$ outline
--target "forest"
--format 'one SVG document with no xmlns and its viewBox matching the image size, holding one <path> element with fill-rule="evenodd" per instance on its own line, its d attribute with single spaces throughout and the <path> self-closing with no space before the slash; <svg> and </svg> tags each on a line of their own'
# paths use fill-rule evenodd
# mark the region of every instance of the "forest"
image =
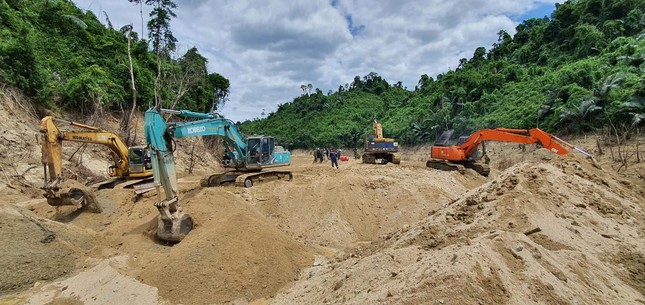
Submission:
<svg viewBox="0 0 645 305">
<path fill-rule="evenodd" d="M 482 46 L 475 49 L 471 58 L 461 58 L 457 68 L 435 76 L 419 71 L 419 83 L 413 88 L 406 88 L 399 82 L 389 82 L 376 72 L 368 73 L 326 93 L 303 84 L 303 94 L 279 105 L 277 110 L 261 118 L 240 123 L 244 133 L 275 135 L 282 144 L 291 148 L 308 148 L 318 146 L 360 146 L 374 119 L 382 122 L 385 135 L 408 145 L 432 142 L 445 129 L 455 129 L 458 134 L 467 134 L 478 129 L 495 127 L 524 128 L 538 127 L 556 133 L 582 133 L 605 128 L 636 130 L 645 124 L 645 2 L 637 0 L 578 0 L 559 3 L 549 17 L 528 19 L 518 25 L 514 35 L 499 30 L 498 41 L 488 48 Z M 177 54 L 176 45 L 170 26 L 177 5 L 169 0 L 127 0 L 133 4 L 153 6 L 147 23 L 148 37 L 140 37 L 131 24 L 115 30 L 106 14 L 107 25 L 102 24 L 91 11 L 82 11 L 68 0 L 0 0 L 0 83 L 18 88 L 27 94 L 39 108 L 73 111 L 89 116 L 98 111 L 110 111 L 122 116 L 123 133 L 129 129 L 129 119 L 134 111 L 143 111 L 153 105 L 204 112 L 214 111 L 226 101 L 230 84 L 226 77 L 207 70 L 207 60 L 195 47 L 182 54 Z"/>
<path fill-rule="evenodd" d="M 128 137 L 130 128 L 129 119 L 136 110 L 143 111 L 156 104 L 169 108 L 180 108 L 206 112 L 214 110 L 225 101 L 229 91 L 229 80 L 218 73 L 208 73 L 207 60 L 194 46 L 183 54 L 177 54 L 176 46 L 177 40 L 170 29 L 170 21 L 175 15 L 176 4 L 169 0 L 127 0 L 133 4 L 148 5 L 154 7 L 147 23 L 148 37 L 140 37 L 131 24 L 115 30 L 106 13 L 107 25 L 103 25 L 91 11 L 82 11 L 73 2 L 65 0 L 1 0 L 0 5 L 0 83 L 17 87 L 29 96 L 34 104 L 42 108 L 57 111 L 72 111 L 89 117 L 98 112 L 110 111 L 122 118 L 122 131 Z M 139 11 L 139 7 L 133 5 L 133 10 Z"/>
<path fill-rule="evenodd" d="M 324 94 L 320 89 L 304 90 L 304 94 L 287 103 L 281 104 L 276 111 L 263 118 L 243 123 L 243 130 L 248 133 L 276 134 L 284 144 L 294 147 L 333 146 L 356 147 L 362 145 L 364 134 L 370 131 L 371 121 L 375 119 L 382 122 L 385 136 L 396 138 L 399 142 L 411 145 L 430 142 L 444 130 L 455 129 L 456 133 L 466 135 L 478 129 L 499 127 L 516 128 L 538 128 L 559 133 L 583 133 L 607 127 L 612 129 L 633 130 L 645 124 L 645 2 L 634 0 L 605 1 L 599 0 L 578 0 L 557 4 L 550 17 L 529 19 L 518 25 L 513 36 L 503 30 L 498 32 L 498 41 L 488 49 L 482 46 L 474 50 L 472 58 L 461 58 L 456 69 L 431 77 L 419 70 L 420 78 L 414 89 L 403 88 L 400 82 L 390 83 L 375 72 L 355 77 L 351 83 L 339 86 L 337 91 Z"/>
</svg>

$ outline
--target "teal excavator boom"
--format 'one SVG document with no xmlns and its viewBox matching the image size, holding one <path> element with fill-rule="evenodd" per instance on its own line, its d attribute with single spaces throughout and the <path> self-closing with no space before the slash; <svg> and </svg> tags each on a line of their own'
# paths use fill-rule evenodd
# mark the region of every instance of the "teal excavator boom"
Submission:
<svg viewBox="0 0 645 305">
<path fill-rule="evenodd" d="M 290 165 L 290 153 L 275 145 L 275 139 L 270 136 L 256 136 L 245 137 L 233 122 L 215 113 L 199 113 L 186 110 L 175 110 L 150 108 L 145 114 L 145 129 L 146 141 L 150 151 L 155 184 L 159 198 L 155 205 L 159 212 L 157 237 L 163 240 L 179 242 L 192 230 L 193 220 L 190 215 L 181 211 L 178 195 L 178 187 L 173 153 L 175 148 L 174 139 L 178 138 L 202 136 L 221 136 L 227 148 L 224 155 L 225 164 L 230 170 L 223 174 L 214 174 L 206 176 L 202 181 L 202 186 L 214 186 L 227 182 L 234 182 L 239 185 L 250 187 L 256 182 L 273 178 L 291 180 L 293 174 L 289 171 L 261 171 L 266 168 Z M 183 122 L 166 122 L 163 113 L 173 114 L 197 120 Z M 165 198 L 161 198 L 159 188 L 164 190 Z"/>
</svg>

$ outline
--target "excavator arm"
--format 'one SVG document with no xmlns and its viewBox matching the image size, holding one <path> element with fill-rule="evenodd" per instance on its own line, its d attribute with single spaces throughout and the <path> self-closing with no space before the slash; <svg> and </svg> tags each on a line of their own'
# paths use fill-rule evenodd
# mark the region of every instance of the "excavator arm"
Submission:
<svg viewBox="0 0 645 305">
<path fill-rule="evenodd" d="M 373 129 L 375 135 L 375 139 L 379 139 L 383 138 L 383 135 L 382 126 L 378 121 L 374 120 L 372 125 L 372 129 Z"/>
<path fill-rule="evenodd" d="M 569 152 L 551 135 L 537 128 L 528 130 L 518 129 L 497 128 L 495 129 L 488 129 L 480 130 L 474 133 L 461 145 L 457 147 L 457 152 L 463 152 L 463 155 L 458 153 L 457 158 L 453 161 L 465 160 L 470 159 L 477 149 L 480 144 L 485 141 L 498 141 L 525 144 L 539 144 L 553 152 L 561 155 Z"/>
<path fill-rule="evenodd" d="M 173 137 L 177 138 L 201 136 L 218 136 L 223 139 L 227 147 L 232 147 L 235 153 L 229 151 L 229 157 L 234 168 L 239 169 L 244 169 L 247 165 L 243 156 L 247 156 L 247 144 L 246 139 L 233 122 L 216 114 L 207 114 L 197 113 L 185 110 L 175 110 L 163 109 L 161 113 L 166 113 L 177 114 L 186 117 L 198 118 L 199 120 L 187 122 L 179 122 L 172 125 L 169 130 Z"/>
<path fill-rule="evenodd" d="M 90 190 L 83 190 L 83 186 L 77 185 L 72 191 L 74 196 L 70 196 L 68 189 L 61 190 L 63 181 L 62 172 L 62 142 L 66 141 L 95 144 L 107 146 L 110 150 L 114 164 L 109 168 L 108 173 L 111 177 L 124 178 L 146 178 L 152 175 L 151 170 L 146 170 L 143 163 L 140 170 L 133 173 L 129 154 L 131 149 L 142 150 L 141 148 L 129 148 L 119 136 L 111 132 L 101 130 L 95 127 L 76 122 L 69 121 L 61 119 L 57 119 L 52 116 L 47 116 L 41 119 L 40 126 L 42 155 L 41 159 L 44 169 L 44 184 L 43 189 L 50 205 L 72 205 L 83 204 Z M 59 129 L 57 124 L 75 127 L 85 130 L 77 131 L 64 131 Z"/>
<path fill-rule="evenodd" d="M 467 138 L 462 145 L 454 146 L 442 146 L 436 145 L 431 148 L 431 157 L 433 158 L 426 163 L 428 167 L 444 170 L 458 170 L 462 173 L 466 166 L 475 170 L 479 173 L 486 176 L 489 172 L 489 166 L 476 163 L 473 157 L 479 145 L 486 141 L 498 141 L 525 144 L 538 144 L 551 151 L 560 155 L 567 154 L 568 150 L 564 146 L 574 149 L 590 157 L 590 154 L 570 144 L 555 136 L 536 128 L 528 130 L 520 129 L 497 128 L 495 129 L 485 129 L 477 131 Z"/>
<path fill-rule="evenodd" d="M 110 171 L 110 176 L 119 177 L 126 177 L 129 173 L 129 164 L 128 147 L 119 136 L 111 132 L 99 130 L 98 128 L 78 123 L 55 118 L 50 115 L 41 119 L 40 127 L 40 131 L 42 135 L 42 140 L 41 144 L 43 153 L 42 162 L 44 166 L 49 167 L 49 180 L 54 180 L 59 179 L 62 173 L 62 142 L 67 141 L 105 145 L 110 149 L 114 162 L 113 171 Z M 64 123 L 68 125 L 86 129 L 89 131 L 61 131 L 55 122 Z"/>
<path fill-rule="evenodd" d="M 178 189 L 174 159 L 174 138 L 205 136 L 217 136 L 222 137 L 228 147 L 232 147 L 233 151 L 229 152 L 228 156 L 234 168 L 238 171 L 258 172 L 264 167 L 289 165 L 290 161 L 290 152 L 273 152 L 274 143 L 271 137 L 258 136 L 245 138 L 233 122 L 213 113 L 200 113 L 184 110 L 157 109 L 152 108 L 145 112 L 145 131 L 147 144 L 150 150 L 155 183 L 159 196 L 155 206 L 159 211 L 157 236 L 163 240 L 179 242 L 192 230 L 193 221 L 190 215 L 182 212 L 179 204 Z M 164 113 L 174 114 L 187 118 L 198 119 L 193 121 L 167 123 L 163 116 Z M 165 197 L 161 198 L 159 189 L 163 188 Z M 288 154 L 287 158 L 281 162 L 282 154 Z M 207 185 L 211 186 L 211 178 L 207 179 Z M 216 176 L 221 179 L 221 175 L 211 175 L 210 177 Z M 240 175 L 233 175 L 233 180 Z M 264 146 L 271 148 L 268 152 Z M 267 156 L 270 151 L 271 156 Z"/>
</svg>

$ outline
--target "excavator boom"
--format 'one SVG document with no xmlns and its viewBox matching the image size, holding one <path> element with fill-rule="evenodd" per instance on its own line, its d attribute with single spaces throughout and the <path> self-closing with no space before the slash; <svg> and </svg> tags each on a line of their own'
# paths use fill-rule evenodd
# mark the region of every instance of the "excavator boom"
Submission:
<svg viewBox="0 0 645 305">
<path fill-rule="evenodd" d="M 62 145 L 63 141 L 97 144 L 106 146 L 110 149 L 114 164 L 109 167 L 108 173 L 111 177 L 122 178 L 145 178 L 153 176 L 150 167 L 146 168 L 144 158 L 145 153 L 142 147 L 128 147 L 122 139 L 114 133 L 102 130 L 98 128 L 80 123 L 57 119 L 52 116 L 46 116 L 40 121 L 41 143 L 42 155 L 41 159 L 44 169 L 44 184 L 43 189 L 49 204 L 54 206 L 63 205 L 86 205 L 91 191 L 78 183 L 71 189 L 63 185 L 62 168 Z M 56 123 L 58 123 L 84 129 L 80 131 L 63 131 L 59 129 Z M 140 160 L 134 165 L 131 160 L 133 156 Z M 137 166 L 137 170 L 133 170 L 133 166 Z"/>
<path fill-rule="evenodd" d="M 210 135 L 222 137 L 227 147 L 233 148 L 225 154 L 235 171 L 216 175 L 210 175 L 202 179 L 202 186 L 215 186 L 224 180 L 234 181 L 247 187 L 252 186 L 254 180 L 258 181 L 271 177 L 291 179 L 293 175 L 288 171 L 280 171 L 260 172 L 263 168 L 290 165 L 290 152 L 276 149 L 274 137 L 262 136 L 245 137 L 233 122 L 214 113 L 198 113 L 185 110 L 171 110 L 150 108 L 145 114 L 145 128 L 146 140 L 151 152 L 152 166 L 154 174 L 155 186 L 158 191 L 158 200 L 155 205 L 159 212 L 157 237 L 163 240 L 179 242 L 192 230 L 193 222 L 191 215 L 182 212 L 179 202 L 178 189 L 174 159 L 174 138 L 178 138 Z M 163 117 L 163 113 L 169 113 L 179 115 L 184 117 L 198 119 L 193 121 L 168 123 Z M 165 198 L 161 198 L 160 187 L 164 190 Z"/>
<path fill-rule="evenodd" d="M 487 164 L 476 163 L 474 156 L 477 149 L 484 141 L 498 141 L 525 144 L 538 144 L 554 153 L 561 155 L 569 153 L 565 146 L 572 148 L 583 153 L 588 156 L 592 156 L 591 155 L 576 147 L 538 128 L 534 128 L 529 130 L 502 128 L 486 129 L 477 131 L 468 137 L 463 144 L 454 146 L 448 146 L 436 144 L 431 149 L 431 160 L 427 161 L 427 166 L 432 168 L 444 170 L 456 170 L 463 172 L 466 168 L 471 168 L 483 175 L 487 176 L 490 170 Z"/>
</svg>

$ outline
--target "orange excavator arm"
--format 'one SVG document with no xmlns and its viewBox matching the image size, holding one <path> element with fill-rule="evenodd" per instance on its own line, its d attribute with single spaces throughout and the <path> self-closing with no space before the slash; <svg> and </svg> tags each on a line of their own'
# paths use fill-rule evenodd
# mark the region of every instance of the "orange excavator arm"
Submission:
<svg viewBox="0 0 645 305">
<path fill-rule="evenodd" d="M 553 152 L 561 155 L 569 152 L 557 142 L 553 136 L 537 128 L 527 130 L 519 129 L 497 128 L 495 129 L 486 129 L 475 132 L 461 145 L 456 147 L 458 150 L 463 151 L 463 155 L 460 160 L 465 160 L 470 159 L 480 144 L 484 141 L 498 141 L 525 144 L 534 144 L 538 143 Z"/>
<path fill-rule="evenodd" d="M 495 129 L 486 129 L 480 130 L 474 133 L 462 144 L 458 146 L 433 146 L 431 152 L 432 158 L 453 161 L 465 161 L 470 160 L 480 144 L 484 141 L 497 141 L 527 144 L 538 144 L 559 155 L 567 154 L 568 150 L 564 146 L 574 149 L 590 157 L 591 155 L 576 147 L 538 128 L 528 130 L 520 129 L 497 128 Z"/>
<path fill-rule="evenodd" d="M 538 144 L 559 155 L 563 155 L 569 152 L 564 146 L 574 149 L 584 154 L 589 157 L 593 157 L 588 153 L 562 140 L 555 136 L 536 128 L 528 130 L 520 129 L 497 128 L 495 129 L 485 129 L 477 131 L 467 138 L 463 144 L 456 146 L 442 146 L 436 145 L 431 148 L 431 157 L 433 158 L 426 163 L 428 167 L 445 170 L 458 170 L 463 172 L 466 167 L 473 169 L 484 176 L 488 175 L 490 169 L 487 165 L 476 163 L 473 157 L 479 145 L 485 141 L 498 141 L 525 144 Z"/>
</svg>

